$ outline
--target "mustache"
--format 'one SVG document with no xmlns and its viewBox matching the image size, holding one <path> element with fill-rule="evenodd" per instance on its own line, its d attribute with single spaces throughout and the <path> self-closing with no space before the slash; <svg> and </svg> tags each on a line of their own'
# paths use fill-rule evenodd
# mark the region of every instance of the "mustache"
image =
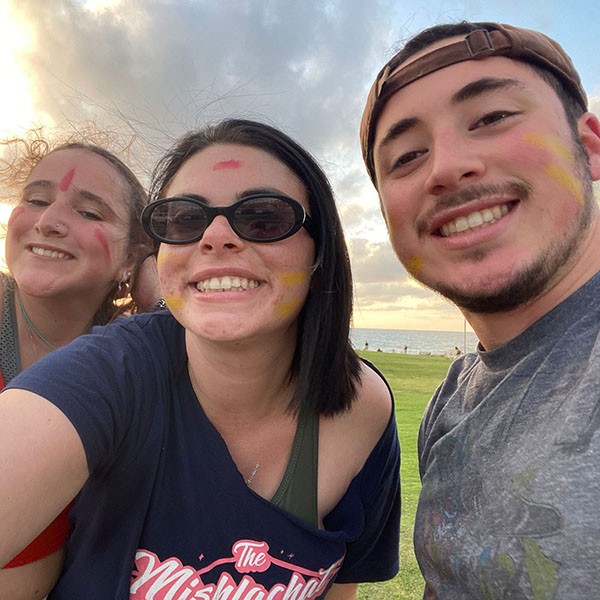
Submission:
<svg viewBox="0 0 600 600">
<path fill-rule="evenodd" d="M 485 197 L 500 196 L 507 196 L 516 197 L 521 200 L 528 198 L 532 191 L 531 186 L 523 181 L 512 181 L 503 183 L 483 183 L 475 184 L 463 189 L 443 195 L 437 198 L 435 206 L 430 209 L 425 215 L 417 221 L 417 231 L 419 235 L 424 235 L 429 233 L 431 229 L 431 223 L 438 214 L 443 211 L 461 206 L 471 201 Z"/>
</svg>

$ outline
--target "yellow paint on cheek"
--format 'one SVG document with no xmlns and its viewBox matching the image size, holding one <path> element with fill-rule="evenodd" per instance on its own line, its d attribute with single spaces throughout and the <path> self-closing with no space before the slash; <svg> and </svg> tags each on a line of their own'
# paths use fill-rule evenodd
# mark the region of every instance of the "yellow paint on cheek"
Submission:
<svg viewBox="0 0 600 600">
<path fill-rule="evenodd" d="M 422 257 L 418 255 L 415 255 L 403 262 L 404 266 L 410 275 L 415 278 L 417 277 L 423 267 L 424 261 Z"/>
<path fill-rule="evenodd" d="M 535 132 L 531 132 L 523 136 L 524 141 L 534 147 L 548 150 L 557 156 L 574 164 L 574 160 L 571 148 L 564 140 L 556 136 Z"/>
<path fill-rule="evenodd" d="M 569 191 L 582 206 L 584 203 L 583 192 L 581 183 L 573 173 L 554 163 L 550 163 L 545 169 L 546 174 Z"/>
<path fill-rule="evenodd" d="M 165 295 L 164 298 L 165 302 L 170 310 L 177 310 L 181 308 L 184 304 L 184 300 L 182 297 L 169 295 Z"/>
<path fill-rule="evenodd" d="M 307 279 L 307 275 L 306 272 L 301 271 L 295 272 L 285 273 L 281 275 L 280 279 L 283 284 L 287 286 L 293 286 L 305 283 Z"/>
<path fill-rule="evenodd" d="M 287 317 L 295 311 L 302 303 L 302 299 L 293 300 L 281 302 L 275 305 L 273 309 L 276 316 L 283 319 Z"/>
<path fill-rule="evenodd" d="M 170 255 L 166 252 L 160 251 L 157 258 L 157 265 L 160 267 L 164 265 L 168 260 Z"/>
</svg>

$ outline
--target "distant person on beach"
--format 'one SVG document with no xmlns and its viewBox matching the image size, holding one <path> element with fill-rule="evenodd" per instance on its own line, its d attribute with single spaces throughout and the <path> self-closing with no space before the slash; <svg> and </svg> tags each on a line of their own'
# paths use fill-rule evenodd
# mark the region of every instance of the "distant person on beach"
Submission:
<svg viewBox="0 0 600 600">
<path fill-rule="evenodd" d="M 408 347 L 405 343 L 404 348 L 404 354 L 408 353 L 407 352 Z"/>
<path fill-rule="evenodd" d="M 6 229 L 6 264 L 9 271 L 0 273 L 0 288 L 3 305 L 0 334 L 0 389 L 10 382 L 19 372 L 59 347 L 88 332 L 93 325 L 103 325 L 116 318 L 119 314 L 137 312 L 139 308 L 130 293 L 141 263 L 153 250 L 140 222 L 141 212 L 146 203 L 146 193 L 130 169 L 110 151 L 90 143 L 72 142 L 61 143 L 45 138 L 40 130 L 33 130 L 22 137 L 0 140 L 4 158 L 0 162 L 0 175 L 6 190 L 14 193 L 14 207 Z M 37 538 L 0 570 L 0 598 L 14 599 L 40 597 L 52 587 L 57 569 L 64 557 L 63 547 L 70 530 L 66 508 Z"/>
<path fill-rule="evenodd" d="M 366 351 L 368 351 L 369 347 L 368 342 L 365 342 L 363 350 Z"/>
<path fill-rule="evenodd" d="M 348 339 L 352 302 L 352 280 L 347 250 L 330 185 L 315 159 L 285 134 L 265 124 L 244 120 L 227 120 L 184 136 L 161 160 L 154 172 L 151 199 L 141 215 L 145 230 L 159 245 L 158 272 L 163 295 L 170 310 L 118 320 L 44 357 L 14 379 L 2 393 L 0 403 L 0 564 L 18 552 L 73 498 L 73 530 L 67 543 L 66 561 L 49 599 L 258 598 L 355 599 L 358 582 L 390 579 L 398 570 L 400 499 L 400 454 L 391 392 L 381 374 L 355 354 Z"/>
<path fill-rule="evenodd" d="M 461 356 L 462 352 L 458 346 L 455 346 L 454 349 L 454 353 L 455 357 Z"/>
<path fill-rule="evenodd" d="M 378 192 L 395 253 L 414 278 L 445 296 L 459 307 L 481 341 L 476 353 L 460 355 L 427 408 L 419 433 L 419 456 L 422 481 L 415 531 L 416 554 L 426 582 L 425 598 L 444 600 L 471 598 L 598 598 L 598 566 L 600 562 L 600 503 L 597 498 L 600 469 L 600 217 L 591 182 L 600 179 L 600 122 L 587 108 L 587 98 L 573 64 L 559 44 L 540 33 L 498 23 L 461 23 L 435 26 L 416 35 L 380 71 L 369 95 L 361 126 L 362 149 L 368 172 Z"/>
</svg>

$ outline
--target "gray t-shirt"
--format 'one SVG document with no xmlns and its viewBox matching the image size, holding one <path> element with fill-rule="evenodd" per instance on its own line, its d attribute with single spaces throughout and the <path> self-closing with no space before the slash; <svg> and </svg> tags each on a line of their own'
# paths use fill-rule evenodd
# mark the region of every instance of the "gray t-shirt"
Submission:
<svg viewBox="0 0 600 600">
<path fill-rule="evenodd" d="M 425 411 L 419 436 L 419 452 L 422 483 L 415 528 L 416 555 L 427 583 L 425 598 L 451 599 L 600 599 L 600 338 L 600 274 L 596 274 L 590 281 L 512 341 L 492 351 L 466 355 L 456 360 Z"/>
</svg>

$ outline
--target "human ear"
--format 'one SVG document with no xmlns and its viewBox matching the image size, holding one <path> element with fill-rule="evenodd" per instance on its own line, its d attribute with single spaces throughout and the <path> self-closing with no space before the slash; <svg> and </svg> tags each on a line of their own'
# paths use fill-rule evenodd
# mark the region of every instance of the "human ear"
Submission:
<svg viewBox="0 0 600 600">
<path fill-rule="evenodd" d="M 596 115 L 588 112 L 580 116 L 577 123 L 580 138 L 586 149 L 589 156 L 589 162 L 593 181 L 600 180 L 600 123 Z"/>
</svg>

